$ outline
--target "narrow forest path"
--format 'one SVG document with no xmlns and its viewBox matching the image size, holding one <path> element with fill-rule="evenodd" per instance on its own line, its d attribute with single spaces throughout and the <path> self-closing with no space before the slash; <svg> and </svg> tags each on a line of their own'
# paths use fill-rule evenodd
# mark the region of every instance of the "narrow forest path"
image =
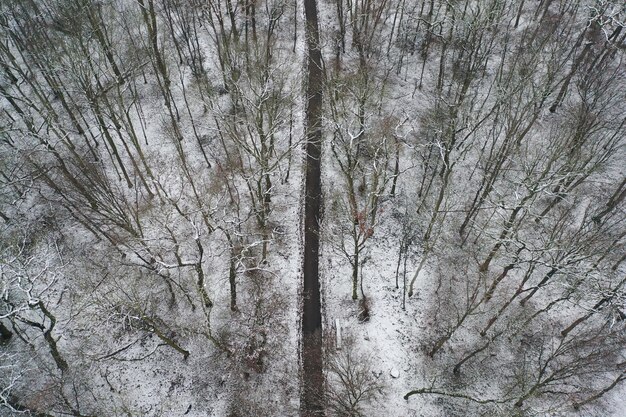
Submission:
<svg viewBox="0 0 626 417">
<path fill-rule="evenodd" d="M 322 326 L 319 273 L 319 224 L 321 209 L 321 144 L 322 96 L 323 78 L 316 0 L 305 0 L 306 36 L 308 52 L 305 125 L 306 139 L 306 158 L 304 240 L 302 334 L 302 362 L 303 368 L 302 381 L 301 416 L 319 416 L 323 408 L 322 402 L 323 392 Z"/>
</svg>

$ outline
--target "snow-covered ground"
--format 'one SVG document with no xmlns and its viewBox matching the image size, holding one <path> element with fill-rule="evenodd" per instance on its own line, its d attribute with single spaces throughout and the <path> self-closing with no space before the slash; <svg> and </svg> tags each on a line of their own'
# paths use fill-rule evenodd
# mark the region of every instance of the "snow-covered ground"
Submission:
<svg viewBox="0 0 626 417">
<path fill-rule="evenodd" d="M 610 33 L 625 42 L 615 25 L 621 15 L 618 2 L 580 2 L 585 11 L 570 10 L 571 2 L 484 2 L 468 1 L 462 11 L 455 2 L 386 2 L 318 0 L 326 80 L 324 121 L 322 246 L 320 259 L 329 411 L 342 388 L 333 365 L 352 354 L 362 387 L 373 388 L 360 401 L 364 417 L 542 416 L 626 416 L 626 388 L 621 386 L 576 412 L 571 403 L 588 398 L 587 382 L 597 390 L 611 383 L 609 377 L 581 374 L 557 387 L 566 393 L 545 391 L 547 407 L 531 393 L 524 408 L 512 404 L 527 391 L 536 365 L 562 341 L 557 332 L 589 311 L 624 275 L 624 265 L 583 274 L 604 261 L 600 253 L 585 253 L 587 236 L 597 238 L 591 211 L 603 208 L 624 176 L 623 101 L 583 116 L 616 135 L 612 142 L 593 130 L 584 148 L 574 150 L 579 101 L 591 107 L 602 97 L 623 97 L 623 49 L 606 47 L 619 58 L 605 90 L 584 91 L 588 78 L 575 73 L 578 57 L 593 52 L 611 62 L 602 37 Z M 242 71 L 262 50 L 248 49 L 249 11 L 235 1 L 241 39 L 224 67 L 218 55 L 226 42 L 203 21 L 196 29 L 199 48 L 204 52 L 209 89 L 199 90 L 188 62 L 177 56 L 160 1 L 158 45 L 164 46 L 172 84 L 171 97 L 163 98 L 138 2 L 106 1 L 111 34 L 125 41 L 114 57 L 121 64 L 132 61 L 136 79 L 93 98 L 107 111 L 123 108 L 117 120 L 135 127 L 143 154 L 140 159 L 126 130 L 105 142 L 103 129 L 120 129 L 106 116 L 101 127 L 79 86 L 83 74 L 90 89 L 114 77 L 91 32 L 85 37 L 99 54 L 68 54 L 83 41 L 65 26 L 63 2 L 36 0 L 59 13 L 44 17 L 52 39 L 70 42 L 41 57 L 53 60 L 53 68 L 32 66 L 17 50 L 30 45 L 13 42 L 12 25 L 0 25 L 0 153 L 0 213 L 13 219 L 0 221 L 0 319 L 4 326 L 12 320 L 21 331 L 0 349 L 0 399 L 11 401 L 13 392 L 23 406 L 52 415 L 235 417 L 299 416 L 302 375 L 300 370 L 304 143 L 305 49 L 302 2 L 256 2 L 278 8 L 257 9 L 259 37 L 268 24 L 260 16 L 280 16 L 271 46 L 271 71 Z M 397 195 L 389 196 L 390 181 L 380 196 L 377 222 L 367 225 L 367 209 L 350 213 L 344 177 L 331 145 L 339 132 L 354 142 L 367 138 L 353 156 L 367 167 L 356 176 L 359 204 L 368 199 L 377 153 L 389 152 L 384 170 L 389 181 L 396 147 L 400 147 Z M 277 145 L 270 158 L 281 156 L 271 172 L 270 241 L 267 262 L 260 261 L 262 239 L 249 195 L 255 196 L 250 178 L 262 171 L 254 157 L 258 124 L 268 123 L 271 112 L 252 117 L 270 98 L 278 100 L 275 129 L 269 133 Z M 497 154 L 504 136 L 535 117 L 537 121 L 508 155 L 495 185 L 476 217 L 467 246 L 459 243 L 458 229 L 482 176 L 492 169 L 490 143 Z M 352 14 L 347 3 L 381 10 L 369 61 L 363 68 L 352 34 L 366 12 Z M 496 34 L 493 48 L 468 84 L 469 103 L 454 107 L 468 57 L 470 41 Z M 362 221 L 362 233 L 372 226 L 360 258 L 358 300 L 352 300 L 352 267 L 340 244 L 352 223 Z M 594 168 L 581 186 L 558 202 L 544 226 L 539 215 L 569 179 L 582 177 L 587 171 L 570 168 L 614 145 L 616 150 Z M 624 247 L 623 200 L 603 233 L 613 233 L 614 246 L 594 245 L 615 263 Z M 480 303 L 432 358 L 427 353 L 462 313 L 475 282 Z M 238 310 L 230 310 L 229 243 L 224 229 L 241 244 L 237 264 Z M 525 308 L 516 300 L 483 337 L 479 332 L 522 282 L 525 295 L 541 288 Z M 84 119 L 71 123 L 57 92 L 43 78 L 68 76 L 66 99 Z M 598 21 L 586 24 L 592 3 L 607 6 L 598 40 L 590 35 Z M 542 36 L 558 26 L 560 31 L 536 54 L 519 39 Z M 82 122 L 100 154 L 93 161 L 74 124 Z M 451 369 L 462 357 L 503 333 L 455 375 Z M 414 235 L 405 260 L 397 269 L 401 238 L 408 224 Z M 339 54 L 338 4 L 346 16 L 346 51 Z M 548 110 L 571 70 L 572 82 L 557 112 Z M 454 165 L 439 208 L 432 209 L 446 169 Z M 26 19 L 13 9 L 20 1 L 0 4 L 0 17 Z M 428 253 L 422 240 L 431 220 L 438 240 Z M 477 271 L 496 241 L 501 240 L 489 271 Z M 77 183 L 60 174 L 56 152 L 61 152 Z M 55 343 L 71 369 L 61 372 L 51 352 Z M 81 196 L 81 180 L 89 191 L 104 189 L 94 204 Z M 447 158 L 444 131 L 449 121 L 456 139 Z M 574 248 L 566 261 L 582 254 L 577 270 L 559 257 L 563 249 Z M 426 255 L 410 299 L 405 290 Z M 522 217 L 527 224 L 509 235 L 502 232 Z M 123 19 L 120 10 L 136 14 L 132 25 L 122 28 Z M 199 287 L 207 291 L 212 303 L 207 327 L 206 303 Z M 228 79 L 241 87 L 242 98 L 225 87 Z M 203 8 L 193 17 L 206 19 L 218 9 Z M 179 121 L 166 110 L 168 99 L 176 103 Z M 611 307 L 624 311 L 623 288 Z M 537 264 L 532 280 L 524 280 L 526 265 Z M 361 91 L 360 70 L 374 74 Z M 226 2 L 208 2 L 222 11 L 228 29 Z M 129 189 L 119 167 L 126 166 L 134 186 Z M 357 112 L 361 92 L 367 101 L 365 116 Z M 605 323 L 624 332 L 616 314 Z M 54 324 L 39 306 L 40 301 L 57 317 Z M 111 155 L 111 143 L 120 149 L 122 164 Z M 496 279 L 509 262 L 515 265 L 500 282 Z M 183 141 L 173 136 L 172 122 L 181 129 Z M 113 212 L 110 219 L 97 213 L 93 206 Z M 198 145 L 202 143 L 212 165 L 209 169 Z M 404 396 L 416 388 L 438 392 Z M 550 145 L 563 146 L 550 162 Z M 361 320 L 364 293 L 368 310 L 367 320 Z M 3 408 L 0 415 L 17 416 L 25 414 Z M 548 282 L 553 261 L 558 279 Z M 81 144 L 78 157 L 68 137 Z M 608 363 L 625 365 L 617 353 Z M 37 45 L 33 56 L 52 45 Z M 198 286 L 198 264 L 205 280 Z M 576 14 L 573 24 L 558 24 Z M 546 20 L 537 20 L 546 5 Z M 28 21 L 32 30 L 43 21 Z M 226 156 L 236 148 L 239 158 Z M 530 202 L 517 212 L 516 204 Z"/>
</svg>

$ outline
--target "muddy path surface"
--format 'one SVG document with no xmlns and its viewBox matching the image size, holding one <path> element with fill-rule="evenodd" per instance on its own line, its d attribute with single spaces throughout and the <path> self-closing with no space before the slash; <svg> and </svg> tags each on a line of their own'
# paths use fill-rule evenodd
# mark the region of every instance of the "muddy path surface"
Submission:
<svg viewBox="0 0 626 417">
<path fill-rule="evenodd" d="M 302 359 L 303 373 L 301 407 L 301 416 L 320 416 L 323 409 L 323 392 L 322 323 L 319 272 L 319 250 L 320 244 L 319 235 L 321 208 L 321 144 L 322 98 L 323 76 L 316 0 L 305 0 L 306 36 L 308 53 L 307 64 L 307 76 L 305 125 L 306 139 L 306 164 L 304 222 L 303 299 L 302 324 Z"/>
</svg>

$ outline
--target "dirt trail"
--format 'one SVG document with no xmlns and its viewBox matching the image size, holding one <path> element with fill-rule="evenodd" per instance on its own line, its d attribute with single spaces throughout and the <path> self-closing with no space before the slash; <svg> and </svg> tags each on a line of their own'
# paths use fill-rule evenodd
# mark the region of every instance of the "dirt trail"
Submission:
<svg viewBox="0 0 626 417">
<path fill-rule="evenodd" d="M 301 416 L 321 416 L 323 391 L 322 329 L 319 272 L 319 223 L 321 208 L 321 175 L 320 163 L 321 145 L 322 93 L 323 79 L 316 0 L 305 0 L 306 34 L 308 53 L 308 60 L 306 118 L 306 143 L 305 216 L 303 281 L 302 344 L 303 379 L 302 383 Z"/>
</svg>

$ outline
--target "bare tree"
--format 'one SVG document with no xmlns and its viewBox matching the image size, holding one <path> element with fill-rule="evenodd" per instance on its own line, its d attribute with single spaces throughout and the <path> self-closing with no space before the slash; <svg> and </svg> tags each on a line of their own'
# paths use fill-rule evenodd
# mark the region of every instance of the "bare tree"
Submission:
<svg viewBox="0 0 626 417">
<path fill-rule="evenodd" d="M 383 399 L 385 388 L 385 384 L 380 375 L 376 375 L 372 358 L 362 352 L 354 336 L 348 335 L 343 339 L 342 347 L 333 352 L 328 361 L 328 386 L 326 394 L 329 411 L 335 416 L 348 416 L 353 417 L 369 415 L 369 407 L 375 407 L 376 402 Z"/>
</svg>

